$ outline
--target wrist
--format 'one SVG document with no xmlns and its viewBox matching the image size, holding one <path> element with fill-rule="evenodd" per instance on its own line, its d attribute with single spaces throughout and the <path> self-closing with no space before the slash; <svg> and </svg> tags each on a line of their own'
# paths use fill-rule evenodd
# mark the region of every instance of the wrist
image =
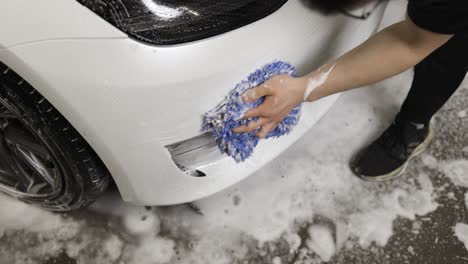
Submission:
<svg viewBox="0 0 468 264">
<path fill-rule="evenodd" d="M 335 67 L 336 64 L 332 65 L 325 65 L 303 77 L 306 79 L 306 87 L 304 91 L 304 101 L 312 102 L 317 100 L 325 96 L 323 89 Z"/>
<path fill-rule="evenodd" d="M 290 87 L 292 93 L 296 99 L 298 105 L 304 101 L 304 93 L 307 88 L 307 79 L 304 75 L 300 77 L 294 77 L 290 78 L 286 84 L 287 87 Z"/>
</svg>

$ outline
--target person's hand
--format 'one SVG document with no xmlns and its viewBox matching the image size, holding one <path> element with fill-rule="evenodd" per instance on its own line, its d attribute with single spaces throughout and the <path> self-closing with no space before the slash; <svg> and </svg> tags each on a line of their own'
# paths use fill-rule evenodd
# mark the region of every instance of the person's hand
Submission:
<svg viewBox="0 0 468 264">
<path fill-rule="evenodd" d="M 250 118 L 257 117 L 260 119 L 251 122 L 246 126 L 241 126 L 233 129 L 233 132 L 238 133 L 248 133 L 258 129 L 256 136 L 260 138 L 265 138 L 269 132 L 273 131 L 284 118 L 299 104 L 303 102 L 305 89 L 304 80 L 286 75 L 279 75 L 272 78 L 263 84 L 246 92 L 243 96 L 243 100 L 246 102 L 253 102 L 260 98 L 265 96 L 264 102 L 256 108 L 250 110 L 246 112 L 243 118 Z"/>
</svg>

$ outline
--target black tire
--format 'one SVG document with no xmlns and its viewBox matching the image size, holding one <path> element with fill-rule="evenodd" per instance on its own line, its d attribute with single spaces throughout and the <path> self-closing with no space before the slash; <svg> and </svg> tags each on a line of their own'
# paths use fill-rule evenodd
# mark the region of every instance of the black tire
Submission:
<svg viewBox="0 0 468 264">
<path fill-rule="evenodd" d="M 6 137 L 11 132 L 5 130 L 15 125 L 15 129 L 23 128 L 28 137 L 32 138 L 42 145 L 40 151 L 47 150 L 47 154 L 43 156 L 45 160 L 40 162 L 49 170 L 53 171 L 53 184 L 45 188 L 46 183 L 42 183 L 41 187 L 33 188 L 29 187 L 25 190 L 19 190 L 19 186 L 27 186 L 15 183 L 13 187 L 1 182 L 5 187 L 2 191 L 23 201 L 53 211 L 69 211 L 85 207 L 94 202 L 96 198 L 106 190 L 110 179 L 108 171 L 97 155 L 82 136 L 76 130 L 59 112 L 56 108 L 28 83 L 12 70 L 0 62 L 0 106 L 6 114 L 0 117 L 0 124 L 4 138 L 1 138 L 3 145 L 8 145 L 12 141 Z M 18 178 L 23 177 L 17 173 L 23 171 L 20 167 L 25 163 L 18 162 L 12 170 L 16 176 L 16 181 L 21 182 Z M 38 188 L 52 190 L 49 192 L 39 193 Z M 13 157 L 6 157 L 0 156 L 1 159 L 11 161 Z M 20 193 L 7 191 L 14 187 Z M 29 180 L 30 185 L 36 184 L 36 180 Z M 33 195 L 29 194 L 30 189 L 36 189 Z M 29 174 L 34 173 L 29 164 Z M 11 182 L 9 178 L 4 182 Z M 10 153 L 18 153 L 14 151 Z"/>
</svg>

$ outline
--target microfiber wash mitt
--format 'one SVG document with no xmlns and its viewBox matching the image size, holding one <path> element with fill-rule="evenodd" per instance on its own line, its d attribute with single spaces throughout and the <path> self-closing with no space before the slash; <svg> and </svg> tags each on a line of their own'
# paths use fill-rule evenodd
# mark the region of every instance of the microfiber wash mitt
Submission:
<svg viewBox="0 0 468 264">
<path fill-rule="evenodd" d="M 245 112 L 250 109 L 258 106 L 264 101 L 263 97 L 252 103 L 245 103 L 241 96 L 248 90 L 257 87 L 275 75 L 286 74 L 296 77 L 296 72 L 294 67 L 287 63 L 279 61 L 276 61 L 250 74 L 247 79 L 240 82 L 235 87 L 224 100 L 213 109 L 207 112 L 203 117 L 202 130 L 205 132 L 211 132 L 217 143 L 218 147 L 222 153 L 225 153 L 237 162 L 242 162 L 251 156 L 260 139 L 254 135 L 257 131 L 246 133 L 233 133 L 232 129 L 242 125 L 248 125 L 251 121 L 255 121 L 259 118 L 254 118 L 242 119 Z M 266 138 L 276 138 L 288 134 L 299 121 L 301 110 L 301 106 L 297 105 L 289 114 L 277 127 L 277 128 L 269 133 Z"/>
</svg>

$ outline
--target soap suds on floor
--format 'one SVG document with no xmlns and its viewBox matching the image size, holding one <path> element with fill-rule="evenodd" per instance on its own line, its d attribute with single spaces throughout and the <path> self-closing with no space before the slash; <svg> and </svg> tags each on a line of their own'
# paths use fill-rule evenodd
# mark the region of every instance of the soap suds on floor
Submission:
<svg viewBox="0 0 468 264">
<path fill-rule="evenodd" d="M 465 118 L 467 116 L 467 112 L 468 111 L 464 110 L 457 113 L 458 117 L 463 118 Z"/>
<path fill-rule="evenodd" d="M 331 232 L 327 227 L 320 225 L 313 225 L 309 227 L 308 232 L 309 237 L 306 242 L 308 248 L 318 255 L 322 260 L 326 262 L 330 261 L 333 256 L 336 252 L 336 248 L 334 239 Z"/>
<path fill-rule="evenodd" d="M 468 210 L 468 191 L 465 195 L 465 205 Z"/>
<path fill-rule="evenodd" d="M 393 234 L 393 221 L 399 216 L 414 220 L 417 215 L 422 216 L 434 211 L 438 206 L 431 194 L 433 190 L 432 184 L 426 175 L 421 175 L 417 181 L 425 188 L 421 190 L 412 189 L 410 192 L 402 189 L 396 189 L 391 193 L 381 196 L 379 200 L 375 200 L 375 196 L 369 196 L 365 202 L 366 206 L 373 206 L 360 212 L 355 213 L 351 215 L 349 224 L 347 228 L 353 236 L 358 237 L 361 246 L 369 247 L 373 241 L 380 246 L 386 245 L 388 241 Z"/>
<path fill-rule="evenodd" d="M 422 162 L 429 168 L 432 169 L 437 169 L 439 165 L 437 159 L 431 155 L 427 154 L 422 154 L 421 157 Z"/>
<path fill-rule="evenodd" d="M 414 247 L 410 246 L 408 248 L 408 252 L 413 255 L 415 254 Z"/>
<path fill-rule="evenodd" d="M 445 173 L 446 176 L 450 178 L 455 185 L 462 187 L 468 187 L 468 160 L 457 160 L 453 161 L 448 161 L 442 164 L 441 165 L 441 171 Z"/>
<path fill-rule="evenodd" d="M 454 232 L 456 237 L 458 238 L 460 242 L 464 243 L 466 249 L 468 250 L 468 223 L 458 223 L 454 228 Z M 465 195 L 465 205 L 468 210 L 468 191 Z"/>
<path fill-rule="evenodd" d="M 122 241 L 117 235 L 113 234 L 104 242 L 104 251 L 111 261 L 117 261 L 120 257 L 122 253 L 123 247 L 124 245 Z"/>
<path fill-rule="evenodd" d="M 296 233 L 285 233 L 282 238 L 286 241 L 289 247 L 289 253 L 292 254 L 296 252 L 298 252 L 297 251 L 301 245 L 302 241 L 301 237 Z"/>
<path fill-rule="evenodd" d="M 466 249 L 468 250 L 468 224 L 463 223 L 459 223 L 455 226 L 454 231 L 456 236 L 459 240 L 460 242 L 464 243 Z"/>
<path fill-rule="evenodd" d="M 468 154 L 468 146 L 464 147 L 462 151 L 467 154 Z"/>
<path fill-rule="evenodd" d="M 175 253 L 175 245 L 174 241 L 167 239 L 159 237 L 154 237 L 148 236 L 141 240 L 139 244 L 131 254 L 127 263 L 150 264 L 158 264 L 169 263 L 173 257 Z"/>
<path fill-rule="evenodd" d="M 159 233 L 160 229 L 160 224 L 159 219 L 152 211 L 148 210 L 143 207 L 130 207 L 130 210 L 124 215 L 123 219 L 124 225 L 128 232 L 135 235 L 155 234 Z"/>
<path fill-rule="evenodd" d="M 160 235 L 160 221 L 154 210 L 136 206 L 127 205 L 121 202 L 118 197 L 112 196 L 102 204 L 98 203 L 92 207 L 104 206 L 109 214 L 115 214 L 117 218 L 116 228 L 120 222 L 123 228 L 109 229 L 105 226 L 94 226 L 84 220 L 78 220 L 63 214 L 48 212 L 1 195 L 0 200 L 0 238 L 10 242 L 0 248 L 0 263 L 22 264 L 27 263 L 41 263 L 49 258 L 57 257 L 63 252 L 76 260 L 77 264 L 86 264 L 90 263 L 111 264 L 116 263 L 121 260 L 125 263 L 158 264 L 169 263 L 175 254 L 175 241 Z M 31 244 L 34 240 L 39 242 Z"/>
<path fill-rule="evenodd" d="M 282 262 L 281 258 L 276 256 L 276 258 L 275 256 L 272 260 L 272 264 L 282 264 Z"/>
<path fill-rule="evenodd" d="M 70 221 L 60 216 L 26 204 L 25 203 L 21 203 L 9 197 L 0 194 L 0 207 L 3 212 L 0 213 L 0 237 L 7 230 L 21 230 L 26 229 L 29 231 L 43 234 L 60 232 L 59 233 L 66 238 L 75 236 L 78 231 L 80 224 L 76 222 Z M 47 221 L 42 220 L 47 218 Z"/>
<path fill-rule="evenodd" d="M 21 249 L 5 247 L 1 249 L 5 251 L 0 253 L 0 263 L 26 263 L 32 259 L 39 259 L 45 256 L 53 257 L 58 255 L 64 247 L 63 241 L 71 240 L 78 236 L 82 225 L 80 222 L 69 219 L 63 217 L 17 201 L 4 195 L 0 195 L 0 239 L 5 239 L 9 241 L 8 246 L 19 246 Z M 41 241 L 41 243 L 30 245 L 31 241 Z"/>
</svg>

